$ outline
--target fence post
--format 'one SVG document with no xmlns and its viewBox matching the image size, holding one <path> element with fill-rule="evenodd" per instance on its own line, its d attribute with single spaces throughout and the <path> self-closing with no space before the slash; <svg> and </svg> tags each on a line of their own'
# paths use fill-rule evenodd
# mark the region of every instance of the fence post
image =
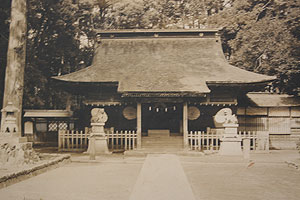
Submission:
<svg viewBox="0 0 300 200">
<path fill-rule="evenodd" d="M 61 130 L 59 130 L 58 133 L 58 148 L 60 151 L 61 145 Z"/>
<path fill-rule="evenodd" d="M 66 132 L 67 146 L 67 147 L 65 148 L 70 149 L 70 132 L 68 129 Z"/>
<path fill-rule="evenodd" d="M 142 132 L 142 105 L 139 101 L 137 104 L 137 121 L 136 119 L 137 123 L 137 148 L 139 149 L 141 148 Z"/>
<path fill-rule="evenodd" d="M 79 141 L 78 143 L 79 139 L 79 131 L 76 131 L 75 134 L 75 139 L 76 145 L 75 144 L 76 148 L 77 150 L 79 146 Z"/>
<path fill-rule="evenodd" d="M 191 133 L 190 137 L 191 135 L 190 139 L 190 142 L 191 150 L 195 149 L 194 148 L 194 136 L 195 132 L 191 131 L 190 133 Z"/>
<path fill-rule="evenodd" d="M 198 144 L 198 150 L 201 151 L 201 131 L 198 131 L 198 136 L 197 134 L 198 138 L 197 136 Z"/>
<path fill-rule="evenodd" d="M 243 155 L 244 159 L 249 160 L 250 156 L 250 139 L 248 138 L 244 138 L 243 141 Z"/>
<path fill-rule="evenodd" d="M 122 132 L 116 131 L 115 133 L 110 135 L 108 138 L 108 144 L 112 150 L 115 149 L 115 139 L 118 134 Z"/>
<path fill-rule="evenodd" d="M 116 149 L 119 149 L 119 139 L 121 134 L 117 133 L 119 134 L 114 135 L 116 136 Z"/>
<path fill-rule="evenodd" d="M 127 150 L 127 141 L 128 143 L 127 139 L 128 141 L 127 134 L 123 134 L 125 135 L 125 142 L 124 140 L 125 144 L 125 150 Z"/>
<path fill-rule="evenodd" d="M 86 148 L 88 145 L 87 139 L 89 136 L 89 131 L 88 127 L 85 127 L 85 131 L 83 132 L 85 132 L 84 137 L 84 147 Z"/>
<path fill-rule="evenodd" d="M 62 139 L 62 150 L 66 149 L 65 148 L 65 137 L 66 131 L 64 130 L 65 131 L 61 131 Z"/>
<path fill-rule="evenodd" d="M 210 135 L 211 136 L 210 139 L 211 137 L 210 144 L 210 151 L 213 151 L 213 143 L 214 137 L 212 132 Z"/>
<path fill-rule="evenodd" d="M 130 134 L 129 135 L 127 131 L 125 131 L 125 135 L 129 136 L 128 137 L 128 149 L 131 150 L 132 144 L 132 138 Z"/>
<path fill-rule="evenodd" d="M 183 122 L 183 132 L 184 142 L 184 146 L 185 148 L 188 147 L 188 104 L 189 103 L 185 102 L 183 104 L 183 118 L 182 116 Z"/>
<path fill-rule="evenodd" d="M 129 131 L 129 134 L 132 135 L 133 146 L 132 147 L 134 150 L 135 146 L 135 134 L 134 136 L 133 132 Z"/>
<path fill-rule="evenodd" d="M 120 143 L 121 148 L 124 148 L 124 140 L 123 142 L 124 138 L 124 135 L 120 133 L 120 141 L 121 145 Z"/>
</svg>

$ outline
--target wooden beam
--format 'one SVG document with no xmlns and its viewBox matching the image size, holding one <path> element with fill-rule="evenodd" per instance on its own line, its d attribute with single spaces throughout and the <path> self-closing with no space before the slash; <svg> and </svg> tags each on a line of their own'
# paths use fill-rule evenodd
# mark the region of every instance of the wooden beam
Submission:
<svg viewBox="0 0 300 200">
<path fill-rule="evenodd" d="M 187 102 L 184 102 L 183 105 L 183 129 L 184 145 L 186 147 L 188 147 L 188 136 L 187 138 L 188 134 L 188 106 Z"/>
<path fill-rule="evenodd" d="M 137 148 L 140 149 L 141 147 L 141 143 L 142 123 L 141 124 L 142 120 L 141 118 L 142 116 L 142 110 L 141 103 L 137 103 Z"/>
</svg>

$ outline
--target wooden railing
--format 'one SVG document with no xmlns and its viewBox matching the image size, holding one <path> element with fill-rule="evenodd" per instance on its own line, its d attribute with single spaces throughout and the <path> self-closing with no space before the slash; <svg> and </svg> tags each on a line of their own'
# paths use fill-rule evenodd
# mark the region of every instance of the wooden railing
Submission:
<svg viewBox="0 0 300 200">
<path fill-rule="evenodd" d="M 86 128 L 85 131 L 62 130 L 59 130 L 58 139 L 58 147 L 60 151 L 82 151 L 87 150 L 90 133 L 90 132 L 88 128 Z M 137 146 L 137 135 L 136 131 L 113 131 L 113 129 L 109 129 L 105 131 L 107 139 L 108 147 L 111 151 L 115 150 L 131 150 L 136 148 Z"/>
<path fill-rule="evenodd" d="M 202 131 L 191 131 L 188 135 L 188 142 L 191 150 L 200 150 L 198 151 L 205 150 L 217 150 L 219 149 L 220 141 L 221 140 L 219 140 L 221 136 L 219 134 L 215 133 L 209 133 Z"/>
<path fill-rule="evenodd" d="M 188 135 L 188 143 L 191 150 L 196 150 L 200 151 L 203 150 L 207 150 L 214 151 L 219 150 L 221 142 L 220 140 L 222 136 L 223 135 L 217 132 L 207 132 L 209 133 L 202 131 L 190 131 Z M 239 131 L 238 134 L 241 137 L 242 141 L 241 145 L 243 146 L 243 139 L 250 139 L 250 150 L 257 150 L 258 142 L 259 138 L 257 132 L 255 131 Z M 267 150 L 268 148 L 268 143 L 267 145 Z M 268 139 L 269 138 L 265 139 L 268 140 Z"/>
<path fill-rule="evenodd" d="M 238 134 L 241 138 L 242 139 L 242 143 L 241 144 L 243 149 L 243 140 L 246 139 L 250 139 L 250 150 L 256 150 L 257 148 L 257 142 L 258 138 L 257 133 L 256 131 L 239 131 Z"/>
<path fill-rule="evenodd" d="M 87 128 L 85 131 L 64 130 L 59 130 L 58 139 L 58 146 L 59 150 L 64 151 L 82 151 L 87 149 L 88 148 L 88 144 L 89 132 Z"/>
<path fill-rule="evenodd" d="M 116 131 L 112 132 L 110 131 L 105 133 L 108 138 L 108 145 L 109 149 L 114 150 L 119 150 L 117 149 L 124 150 L 131 150 L 136 148 L 137 146 L 137 132 L 135 131 Z"/>
</svg>

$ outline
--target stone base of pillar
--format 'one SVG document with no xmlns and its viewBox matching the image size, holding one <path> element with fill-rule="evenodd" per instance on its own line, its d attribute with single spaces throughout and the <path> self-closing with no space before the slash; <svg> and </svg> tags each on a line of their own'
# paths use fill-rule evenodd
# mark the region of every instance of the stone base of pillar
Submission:
<svg viewBox="0 0 300 200">
<path fill-rule="evenodd" d="M 3 166 L 3 168 L 8 168 L 13 167 L 20 166 L 24 167 L 25 165 L 34 163 L 40 161 L 40 157 L 39 156 L 34 150 L 32 147 L 32 142 L 27 142 L 26 138 L 22 137 L 17 137 L 15 133 L 15 135 L 9 135 L 6 133 L 0 133 L 0 166 Z"/>
<path fill-rule="evenodd" d="M 243 155 L 241 148 L 241 141 L 243 141 L 239 138 L 223 138 L 222 140 L 221 138 L 221 143 L 219 153 L 219 155 Z"/>
<path fill-rule="evenodd" d="M 27 143 L 28 143 L 27 137 L 19 137 L 20 134 L 21 136 L 21 134 L 17 132 L 18 133 L 4 133 L 0 132 L 0 141 L 5 142 L 11 144 Z"/>
</svg>

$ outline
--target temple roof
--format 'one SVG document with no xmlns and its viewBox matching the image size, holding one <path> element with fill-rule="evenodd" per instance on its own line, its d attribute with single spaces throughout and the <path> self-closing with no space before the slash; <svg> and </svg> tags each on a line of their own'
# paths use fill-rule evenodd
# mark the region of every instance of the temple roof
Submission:
<svg viewBox="0 0 300 200">
<path fill-rule="evenodd" d="M 109 83 L 111 82 L 118 83 L 118 92 L 184 92 L 209 93 L 208 84 L 251 84 L 268 82 L 276 79 L 273 77 L 259 74 L 247 71 L 230 65 L 225 58 L 221 46 L 221 42 L 216 30 L 183 30 L 179 31 L 161 30 L 126 30 L 124 31 L 103 31 L 98 33 L 101 35 L 101 40 L 95 52 L 94 59 L 92 65 L 81 70 L 65 75 L 54 77 L 55 79 L 68 82 L 84 82 Z"/>
</svg>

